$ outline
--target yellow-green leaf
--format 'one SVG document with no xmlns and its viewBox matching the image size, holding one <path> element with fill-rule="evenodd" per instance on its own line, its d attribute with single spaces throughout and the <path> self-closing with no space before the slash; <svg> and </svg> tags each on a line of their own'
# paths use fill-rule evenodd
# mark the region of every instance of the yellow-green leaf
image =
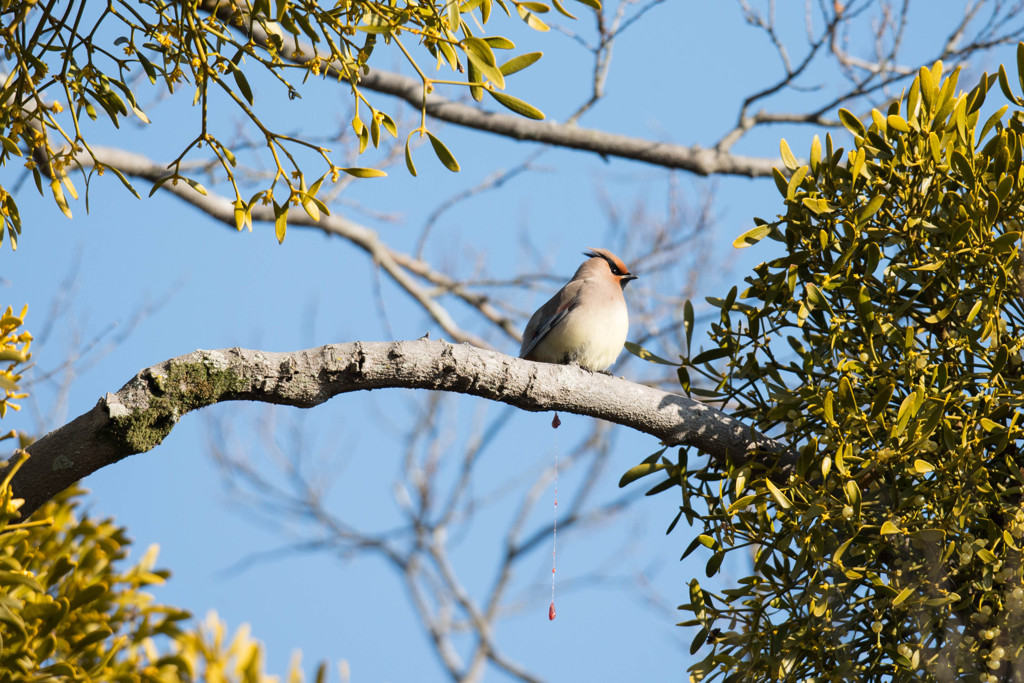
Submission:
<svg viewBox="0 0 1024 683">
<path fill-rule="evenodd" d="M 792 503 L 781 490 L 776 487 L 770 480 L 766 479 L 765 483 L 769 491 L 778 503 L 783 509 L 788 509 L 792 507 Z"/>
<path fill-rule="evenodd" d="M 55 201 L 63 213 L 69 218 L 73 217 L 68 203 L 64 195 L 60 182 L 55 177 L 50 184 L 51 191 Z"/>
<path fill-rule="evenodd" d="M 522 100 L 515 97 L 499 91 L 489 90 L 488 91 L 492 97 L 505 107 L 525 117 L 537 120 L 542 120 L 546 117 L 543 112 Z"/>
<path fill-rule="evenodd" d="M 781 138 L 780 143 L 780 151 L 783 162 L 786 167 L 791 170 L 795 170 L 799 165 L 786 140 Z"/>
<path fill-rule="evenodd" d="M 373 168 L 352 167 L 338 169 L 349 175 L 360 178 L 370 178 L 387 176 L 386 172 L 382 170 Z"/>
<path fill-rule="evenodd" d="M 811 211 L 817 215 L 819 215 L 832 212 L 834 210 L 825 198 L 814 198 L 806 197 L 802 200 L 802 204 Z"/>
<path fill-rule="evenodd" d="M 881 535 L 888 535 L 900 533 L 901 531 L 893 522 L 888 520 L 881 526 Z"/>
<path fill-rule="evenodd" d="M 770 225 L 764 224 L 755 227 L 745 232 L 736 238 L 733 243 L 733 248 L 743 248 L 754 245 L 770 233 L 771 229 Z"/>
<path fill-rule="evenodd" d="M 907 121 L 902 117 L 897 114 L 887 116 L 886 120 L 887 126 L 908 134 L 910 131 L 910 127 Z"/>
<path fill-rule="evenodd" d="M 892 606 L 896 606 L 900 604 L 909 598 L 913 594 L 913 590 L 909 587 L 902 590 L 894 599 L 891 604 Z"/>
<path fill-rule="evenodd" d="M 934 471 L 934 465 L 927 461 L 919 458 L 914 460 L 913 467 L 914 471 L 920 474 L 925 474 Z"/>
<path fill-rule="evenodd" d="M 528 67 L 539 60 L 544 54 L 540 52 L 531 52 L 514 57 L 500 66 L 501 73 L 506 77 L 522 70 Z"/>
<path fill-rule="evenodd" d="M 639 345 L 628 341 L 624 345 L 628 352 L 646 361 L 665 365 L 678 366 L 680 363 L 667 360 L 656 355 Z"/>
<path fill-rule="evenodd" d="M 273 206 L 275 217 L 275 234 L 280 244 L 283 243 L 286 234 L 288 210 L 287 206 L 282 206 L 274 202 Z"/>
<path fill-rule="evenodd" d="M 458 162 L 441 140 L 428 131 L 427 134 L 433 148 L 435 154 L 445 167 L 454 172 L 458 172 L 460 169 Z"/>
<path fill-rule="evenodd" d="M 411 142 L 412 133 L 410 133 L 405 145 L 405 160 L 408 171 L 412 176 L 417 177 L 417 172 L 412 158 L 410 142 Z"/>
<path fill-rule="evenodd" d="M 642 463 L 631 468 L 621 476 L 619 483 L 619 488 L 623 487 L 636 480 L 665 468 L 664 463 Z"/>
<path fill-rule="evenodd" d="M 866 130 L 863 124 L 858 117 L 848 110 L 842 108 L 837 112 L 841 122 L 851 133 L 858 137 L 864 137 Z"/>
</svg>

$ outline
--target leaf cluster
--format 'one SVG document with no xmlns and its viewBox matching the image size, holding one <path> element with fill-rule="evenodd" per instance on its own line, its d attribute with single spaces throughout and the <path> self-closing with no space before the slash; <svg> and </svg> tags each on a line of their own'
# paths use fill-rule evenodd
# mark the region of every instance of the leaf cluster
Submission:
<svg viewBox="0 0 1024 683">
<path fill-rule="evenodd" d="M 139 681 L 170 682 L 208 680 L 259 682 L 277 680 L 263 674 L 263 647 L 242 627 L 230 639 L 222 622 L 212 612 L 202 625 L 194 627 L 185 622 L 192 617 L 187 611 L 156 603 L 146 588 L 164 583 L 170 572 L 155 568 L 158 548 L 152 545 L 135 564 L 125 566 L 131 543 L 124 528 L 109 520 L 95 520 L 78 510 L 83 490 L 74 486 L 43 506 L 31 522 L 16 522 L 18 501 L 11 499 L 10 478 L 19 465 L 12 464 L 0 486 L 0 674 L 3 681 L 34 683 L 64 681 Z M 298 660 L 292 665 L 291 680 L 302 681 Z M 317 680 L 324 680 L 327 671 L 322 665 Z"/>
<path fill-rule="evenodd" d="M 710 330 L 712 347 L 685 359 L 679 373 L 685 389 L 721 404 L 755 428 L 789 445 L 786 468 L 755 464 L 688 468 L 686 453 L 647 464 L 670 475 L 656 489 L 682 489 L 681 515 L 705 525 L 686 552 L 709 548 L 708 577 L 717 573 L 726 555 L 749 554 L 752 570 L 733 587 L 718 592 L 691 581 L 685 624 L 699 627 L 692 649 L 706 654 L 691 670 L 693 680 L 1019 681 L 1024 675 L 1024 440 L 1024 292 L 1021 287 L 1021 241 L 1024 216 L 1024 100 L 1014 94 L 1004 69 L 965 92 L 957 90 L 959 69 L 947 75 L 940 63 L 920 71 L 907 92 L 867 122 L 842 109 L 839 116 L 855 141 L 849 153 L 815 137 L 803 162 L 782 142 L 783 168 L 774 175 L 786 211 L 771 221 L 760 220 L 736 242 L 741 247 L 769 239 L 782 245 L 784 254 L 755 267 L 744 291 L 709 300 L 719 313 Z M 985 102 L 996 82 L 1011 103 L 987 114 Z M 710 388 L 690 389 L 690 375 L 697 373 Z"/>
<path fill-rule="evenodd" d="M 352 125 L 360 153 L 379 145 L 383 134 L 399 137 L 394 118 L 376 107 L 360 85 L 379 42 L 398 49 L 423 81 L 421 123 L 407 137 L 406 158 L 409 171 L 416 175 L 408 140 L 427 134 L 440 161 L 453 172 L 460 168 L 454 156 L 426 126 L 426 96 L 440 83 L 464 85 L 478 101 L 486 91 L 501 105 L 526 117 L 543 118 L 541 111 L 505 92 L 505 78 L 537 62 L 541 53 L 520 54 L 501 64 L 495 51 L 515 49 L 513 42 L 503 36 L 480 36 L 496 8 L 509 17 L 516 15 L 535 30 L 549 30 L 540 16 L 552 8 L 543 2 L 512 0 L 343 0 L 325 5 L 288 0 L 170 3 L 148 0 L 118 0 L 100 5 L 74 2 L 61 7 L 51 0 L 2 0 L 0 42 L 6 72 L 0 70 L 0 167 L 22 156 L 42 194 L 45 184 L 63 213 L 72 216 L 66 193 L 75 199 L 79 196 L 68 172 L 80 166 L 78 155 L 87 155 L 86 189 L 92 176 L 111 170 L 134 195 L 139 194 L 118 169 L 105 166 L 90 148 L 87 123 L 104 116 L 117 128 L 127 117 L 150 123 L 139 103 L 147 83 L 170 94 L 189 90 L 198 112 L 196 133 L 152 188 L 183 182 L 202 194 L 206 189 L 187 174 L 186 157 L 205 146 L 233 188 L 237 228 L 252 225 L 251 209 L 259 203 L 275 207 L 278 239 L 283 241 L 289 206 L 301 207 L 315 220 L 328 209 L 317 195 L 324 180 L 337 181 L 342 173 L 362 178 L 384 175 L 380 169 L 338 166 L 329 148 L 273 129 L 264 120 L 255 84 L 271 79 L 292 101 L 300 98 L 307 79 L 330 77 L 348 86 L 355 109 Z M 252 126 L 276 175 L 254 195 L 244 197 L 236 176 L 237 160 L 232 145 L 216 133 L 210 115 L 213 99 L 229 102 Z M 13 194 L 0 186 L 2 226 L 14 248 L 22 225 Z M 413 51 L 424 50 L 436 64 L 466 75 L 462 81 L 429 77 Z M 307 180 L 303 152 L 320 158 L 325 169 Z M 559 0 L 553 0 L 554 8 L 566 17 L 574 17 Z M 577 0 L 590 8 L 600 9 L 599 0 Z"/>
<path fill-rule="evenodd" d="M 9 306 L 0 316 L 0 418 L 5 416 L 8 408 L 19 411 L 20 407 L 15 401 L 28 396 L 20 390 L 18 383 L 21 379 L 24 366 L 32 356 L 29 350 L 32 339 L 31 334 L 22 328 L 27 311 L 27 306 L 23 307 L 19 315 L 15 315 L 13 309 Z M 7 438 L 12 435 L 0 435 L 0 440 Z"/>
</svg>

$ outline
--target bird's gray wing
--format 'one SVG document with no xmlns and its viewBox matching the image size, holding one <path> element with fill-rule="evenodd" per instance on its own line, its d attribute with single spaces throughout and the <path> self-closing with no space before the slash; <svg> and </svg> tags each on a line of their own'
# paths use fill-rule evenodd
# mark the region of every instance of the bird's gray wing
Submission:
<svg viewBox="0 0 1024 683">
<path fill-rule="evenodd" d="M 564 320 L 566 316 L 580 304 L 582 287 L 577 287 L 573 296 L 558 309 L 549 319 L 542 322 L 538 320 L 539 325 L 533 333 L 532 338 L 524 338 L 523 346 L 519 357 L 525 358 L 544 338 L 548 333 Z M 535 321 L 531 319 L 527 327 L 528 332 Z M 542 307 L 535 316 L 540 314 Z"/>
</svg>

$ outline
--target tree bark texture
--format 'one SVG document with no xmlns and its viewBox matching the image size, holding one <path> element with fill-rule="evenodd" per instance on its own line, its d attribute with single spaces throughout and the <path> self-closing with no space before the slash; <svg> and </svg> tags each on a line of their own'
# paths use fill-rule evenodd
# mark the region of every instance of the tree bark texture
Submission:
<svg viewBox="0 0 1024 683">
<path fill-rule="evenodd" d="M 716 409 L 686 397 L 581 368 L 528 361 L 468 345 L 423 339 L 397 342 L 355 342 L 284 353 L 242 349 L 198 350 L 142 370 L 116 393 L 107 393 L 90 411 L 39 439 L 26 449 L 30 455 L 12 480 L 15 497 L 26 500 L 21 511 L 26 517 L 59 491 L 102 467 L 158 446 L 184 414 L 218 402 L 244 400 L 310 408 L 342 393 L 387 388 L 413 388 L 464 393 L 512 405 L 527 411 L 562 411 L 604 419 L 652 435 L 668 445 L 693 445 L 721 463 L 743 463 L 761 453 L 777 453 L 782 446 Z"/>
</svg>

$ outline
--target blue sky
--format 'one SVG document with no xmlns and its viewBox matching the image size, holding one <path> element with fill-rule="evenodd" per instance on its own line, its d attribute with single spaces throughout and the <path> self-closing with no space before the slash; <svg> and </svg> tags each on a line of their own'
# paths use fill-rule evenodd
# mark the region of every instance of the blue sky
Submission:
<svg viewBox="0 0 1024 683">
<path fill-rule="evenodd" d="M 0 303 L 29 306 L 28 329 L 42 332 L 62 283 L 71 276 L 75 291 L 49 337 L 32 348 L 40 370 L 50 368 L 101 334 L 100 348 L 131 327 L 110 354 L 93 352 L 72 383 L 66 407 L 53 407 L 54 383 L 35 384 L 33 403 L 3 426 L 39 433 L 78 415 L 148 365 L 201 348 L 238 346 L 284 351 L 343 341 L 444 336 L 395 286 L 379 281 L 363 255 L 341 240 L 294 228 L 279 246 L 269 225 L 237 234 L 167 195 L 136 201 L 110 175 L 91 186 L 90 212 L 78 201 L 70 222 L 26 181 L 17 195 L 25 227 L 18 251 L 0 250 Z M 320 659 L 349 661 L 353 681 L 445 680 L 392 569 L 377 559 L 277 551 L 294 537 L 232 502 L 208 453 L 213 425 L 222 420 L 256 461 L 266 462 L 255 435 L 266 422 L 301 420 L 309 452 L 328 459 L 334 469 L 330 500 L 342 517 L 363 528 L 386 529 L 398 521 L 392 486 L 403 460 L 403 438 L 423 397 L 408 392 L 388 391 L 340 397 L 307 412 L 242 404 L 220 405 L 186 417 L 159 448 L 108 468 L 86 479 L 88 509 L 128 527 L 138 558 L 150 544 L 160 544 L 160 565 L 174 572 L 156 598 L 192 610 L 198 619 L 215 609 L 232 630 L 246 622 L 266 645 L 269 672 L 284 673 L 293 651 L 301 648 L 308 673 Z M 681 680 L 689 663 L 689 632 L 673 625 L 686 615 L 650 609 L 621 579 L 642 571 L 671 607 L 685 601 L 689 578 L 704 578 L 704 556 L 678 557 L 697 530 L 683 527 L 664 537 L 678 500 L 672 492 L 642 500 L 625 516 L 580 536 L 559 536 L 558 619 L 548 623 L 550 545 L 534 550 L 517 579 L 518 611 L 498 624 L 497 637 L 512 658 L 549 680 Z M 779 75 L 777 59 L 761 33 L 742 24 L 737 4 L 668 2 L 655 8 L 617 42 L 605 101 L 584 118 L 581 125 L 655 140 L 708 145 L 733 124 L 741 97 Z M 546 263 L 533 265 L 568 278 L 587 246 L 628 246 L 628 237 L 610 226 L 600 199 L 603 193 L 627 212 L 640 202 L 663 214 L 670 177 L 661 169 L 574 152 L 552 151 L 537 161 L 538 170 L 455 206 L 436 224 L 426 257 L 467 272 L 467 262 L 482 255 L 491 274 L 508 277 L 524 269 L 524 238 L 544 249 Z M 446 172 L 425 147 L 417 150 L 418 179 L 396 166 L 387 178 L 353 184 L 337 210 L 373 228 L 396 249 L 413 250 L 425 220 L 440 202 L 533 152 L 537 147 L 438 124 L 436 129 L 463 166 L 460 174 Z M 768 245 L 737 254 L 729 245 L 757 216 L 772 217 L 781 209 L 772 181 L 725 178 L 708 181 L 677 175 L 682 194 L 695 204 L 708 189 L 716 192 L 715 248 L 695 301 L 727 291 L 755 263 L 771 256 Z M 546 58 L 510 81 L 510 90 L 560 121 L 587 96 L 588 56 L 562 34 L 537 35 L 505 21 L 490 30 L 512 33 L 521 51 L 542 50 Z M 515 413 L 485 453 L 480 489 L 497 491 L 510 478 L 531 480 L 551 464 L 556 441 L 547 415 Z M 142 151 L 157 159 L 171 157 L 196 131 L 198 112 L 181 98 L 146 109 L 153 125 L 116 132 L 97 125 L 94 141 Z M 490 585 L 501 530 L 519 491 L 481 510 L 453 551 L 453 559 L 471 591 Z M 257 88 L 257 102 L 282 129 L 344 122 L 347 100 L 327 83 L 291 103 L 268 87 Z M 598 484 L 598 500 L 614 499 L 620 474 L 659 447 L 653 438 L 616 429 L 610 461 Z M 452 396 L 446 424 L 455 458 L 475 423 L 496 420 L 510 409 Z M 808 148 L 814 129 L 777 126 L 739 144 L 737 153 L 773 156 L 783 135 L 798 153 Z M 588 430 L 588 418 L 564 415 L 556 446 L 565 455 Z M 928 40 L 928 17 L 922 13 L 908 55 Z M 617 370 L 629 379 L 645 374 L 641 362 L 628 357 Z M 571 469 L 560 483 L 560 502 L 581 482 Z M 539 292 L 513 302 L 524 311 L 533 310 L 548 294 Z M 572 579 L 607 569 L 606 580 L 579 588 Z M 531 528 L 540 528 L 550 520 L 550 503 L 539 505 Z M 655 295 L 640 280 L 629 287 L 627 299 Z M 828 90 L 832 76 L 821 71 L 806 82 Z M 746 567 L 726 565 L 717 579 L 727 583 Z M 129 323 L 136 311 L 151 304 L 157 307 L 133 328 Z M 381 52 L 378 66 L 399 68 L 398 56 Z M 214 114 L 227 132 L 235 118 L 225 109 Z M 356 204 L 392 215 L 386 222 L 357 209 Z M 3 168 L 3 185 L 13 186 L 20 171 Z M 797 40 L 804 25 L 793 17 L 785 26 Z M 515 344 L 489 334 L 501 350 L 515 354 Z M 473 330 L 472 316 L 454 306 L 458 321 Z M 245 557 L 275 555 L 240 569 Z M 386 302 L 386 325 L 377 310 L 377 297 Z M 492 668 L 485 680 L 507 680 Z M 785 103 L 799 108 L 803 94 Z"/>
</svg>

